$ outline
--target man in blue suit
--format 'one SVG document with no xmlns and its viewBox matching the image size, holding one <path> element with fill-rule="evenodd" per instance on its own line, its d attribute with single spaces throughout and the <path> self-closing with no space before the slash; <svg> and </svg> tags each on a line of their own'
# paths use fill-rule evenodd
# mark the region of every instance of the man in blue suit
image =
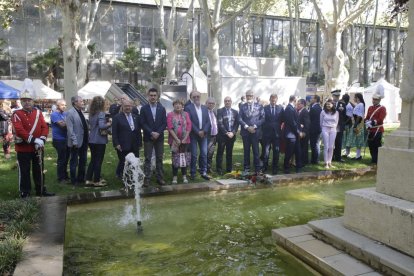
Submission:
<svg viewBox="0 0 414 276">
<path fill-rule="evenodd" d="M 243 142 L 244 156 L 244 173 L 248 174 L 250 170 L 250 148 L 252 148 L 253 154 L 253 158 L 255 169 L 256 174 L 261 172 L 261 164 L 259 156 L 259 139 L 261 136 L 261 127 L 265 120 L 265 116 L 263 106 L 254 100 L 254 94 L 252 90 L 248 90 L 246 93 L 246 103 L 241 106 L 238 119 L 241 129 L 240 133 L 242 137 Z"/>
<path fill-rule="evenodd" d="M 262 134 L 262 139 L 264 146 L 262 147 L 263 165 L 262 171 L 265 172 L 268 167 L 268 162 L 270 154 L 270 149 L 271 147 L 273 152 L 272 163 L 272 174 L 277 174 L 278 168 L 279 156 L 280 148 L 281 126 L 283 119 L 283 107 L 277 104 L 278 97 L 277 94 L 271 94 L 269 100 L 270 104 L 264 107 L 265 119 L 262 128 L 263 136 Z"/>
<path fill-rule="evenodd" d="M 197 154 L 198 153 L 197 146 L 198 146 L 200 151 L 199 162 L 199 171 L 201 175 L 204 179 L 209 180 L 210 178 L 207 174 L 207 146 L 208 148 L 207 136 L 210 131 L 211 125 L 207 107 L 201 104 L 200 99 L 201 93 L 197 91 L 191 91 L 190 97 L 193 102 L 185 107 L 185 111 L 189 113 L 190 119 L 192 123 L 192 129 L 190 133 L 191 157 L 191 174 L 190 178 L 194 179 L 196 174 Z"/>
<path fill-rule="evenodd" d="M 145 178 L 144 183 L 149 186 L 151 178 L 151 160 L 153 151 L 155 151 L 156 165 L 156 171 L 157 183 L 161 185 L 165 185 L 164 177 L 163 164 L 164 142 L 164 131 L 166 128 L 167 123 L 166 118 L 166 109 L 158 102 L 159 96 L 158 90 L 154 88 L 150 88 L 147 94 L 149 103 L 145 105 L 141 108 L 140 115 L 141 123 L 143 131 L 144 149 L 145 162 L 144 163 L 144 170 Z"/>
<path fill-rule="evenodd" d="M 284 134 L 286 141 L 286 145 L 284 163 L 284 173 L 289 175 L 290 171 L 290 161 L 294 153 L 295 154 L 296 164 L 296 172 L 300 172 L 302 166 L 301 162 L 300 139 L 304 134 L 300 130 L 300 125 L 298 119 L 298 114 L 295 107 L 296 103 L 296 97 L 293 95 L 289 97 L 289 104 L 285 107 L 284 114 Z"/>
<path fill-rule="evenodd" d="M 314 164 L 318 164 L 320 152 L 320 137 L 321 133 L 320 118 L 320 114 L 322 110 L 322 108 L 320 102 L 320 96 L 316 95 L 314 95 L 311 99 L 311 105 L 309 113 L 310 119 L 310 125 L 309 134 L 311 153 L 311 163 Z"/>
<path fill-rule="evenodd" d="M 116 176 L 121 179 L 123 172 L 124 168 L 125 158 L 127 154 L 132 153 L 137 157 L 139 157 L 139 149 L 142 145 L 141 129 L 138 115 L 132 114 L 132 109 L 133 103 L 129 100 L 124 100 L 122 104 L 122 111 L 114 116 L 112 123 L 112 134 L 113 146 L 115 147 L 118 157 L 119 161 L 116 170 Z"/>
</svg>

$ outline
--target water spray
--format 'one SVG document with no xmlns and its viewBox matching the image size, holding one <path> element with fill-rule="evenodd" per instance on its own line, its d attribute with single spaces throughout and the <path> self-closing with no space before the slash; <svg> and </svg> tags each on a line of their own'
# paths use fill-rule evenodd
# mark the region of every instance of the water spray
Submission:
<svg viewBox="0 0 414 276">
<path fill-rule="evenodd" d="M 144 174 L 141 168 L 141 163 L 140 159 L 136 157 L 133 153 L 129 153 L 125 159 L 125 164 L 123 174 L 123 182 L 127 192 L 133 188 L 134 190 L 136 206 L 137 230 L 138 235 L 143 232 L 141 213 L 141 202 L 140 195 L 141 191 L 144 181 Z"/>
</svg>

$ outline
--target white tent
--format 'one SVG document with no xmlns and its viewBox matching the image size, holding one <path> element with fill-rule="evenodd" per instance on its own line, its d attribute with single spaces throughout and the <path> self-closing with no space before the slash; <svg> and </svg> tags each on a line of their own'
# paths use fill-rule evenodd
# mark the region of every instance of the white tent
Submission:
<svg viewBox="0 0 414 276">
<path fill-rule="evenodd" d="M 78 95 L 84 99 L 91 99 L 96 96 L 100 96 L 105 97 L 106 94 L 110 88 L 112 84 L 110 82 L 106 81 L 90 81 L 83 87 L 78 91 Z"/>
<path fill-rule="evenodd" d="M 48 87 L 42 83 L 40 79 L 34 79 L 32 83 L 33 85 L 35 98 L 38 99 L 61 99 L 63 95 L 60 93 Z M 3 82 L 12 87 L 20 91 L 22 91 L 24 86 L 24 82 L 23 81 L 15 80 L 3 80 Z"/>
<path fill-rule="evenodd" d="M 370 86 L 364 89 L 364 93 L 363 97 L 367 107 L 372 105 L 372 96 L 375 91 L 380 84 L 384 87 L 384 97 L 381 101 L 381 105 L 385 106 L 387 113 L 385 120 L 386 123 L 393 123 L 399 121 L 398 114 L 401 113 L 401 104 L 402 102 L 399 93 L 399 88 L 394 86 L 386 81 L 386 80 L 381 78 L 381 79 L 374 83 Z M 368 110 L 368 108 L 365 109 Z"/>
<path fill-rule="evenodd" d="M 33 81 L 33 86 L 35 91 L 36 99 L 61 99 L 63 95 L 63 94 L 56 91 L 45 85 L 38 79 L 34 80 Z"/>
</svg>

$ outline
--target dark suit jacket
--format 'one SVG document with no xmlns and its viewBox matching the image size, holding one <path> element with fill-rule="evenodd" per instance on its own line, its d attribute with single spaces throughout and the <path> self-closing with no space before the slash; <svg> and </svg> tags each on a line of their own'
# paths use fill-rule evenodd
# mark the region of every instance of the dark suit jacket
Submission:
<svg viewBox="0 0 414 276">
<path fill-rule="evenodd" d="M 118 114 L 120 110 L 121 106 L 122 105 L 114 104 L 116 103 L 112 104 L 111 104 L 109 108 L 109 112 L 111 116 L 111 118 L 115 118 L 113 117 Z"/>
<path fill-rule="evenodd" d="M 269 141 L 281 137 L 281 125 L 283 121 L 283 112 L 284 114 L 283 107 L 280 105 L 276 105 L 275 108 L 275 113 L 273 116 L 271 110 L 271 105 L 269 104 L 264 107 L 265 120 L 262 126 L 262 133 L 263 131 L 262 139 L 265 141 Z"/>
<path fill-rule="evenodd" d="M 112 138 L 114 147 L 121 145 L 122 151 L 126 151 L 137 152 L 142 145 L 141 128 L 138 115 L 132 114 L 132 116 L 134 123 L 135 128 L 133 132 L 130 127 L 127 119 L 124 113 L 122 112 L 115 115 L 113 119 L 112 126 Z"/>
<path fill-rule="evenodd" d="M 238 117 L 241 130 L 240 132 L 241 136 L 245 136 L 249 134 L 249 133 L 245 127 L 257 125 L 256 133 L 260 138 L 261 136 L 261 128 L 265 120 L 265 116 L 263 106 L 255 102 L 251 104 L 253 105 L 252 110 L 251 112 L 249 109 L 249 104 L 247 103 L 243 104 L 239 112 L 239 117 Z"/>
<path fill-rule="evenodd" d="M 284 136 L 287 138 L 298 138 L 300 130 L 299 127 L 298 115 L 295 108 L 290 104 L 288 104 L 285 109 L 284 112 Z"/>
<path fill-rule="evenodd" d="M 309 132 L 311 136 L 312 134 L 317 135 L 321 133 L 320 118 L 320 114 L 322 110 L 322 109 L 321 105 L 319 103 L 312 105 L 309 112 L 310 122 L 310 128 Z"/>
<path fill-rule="evenodd" d="M 166 115 L 166 111 L 164 107 L 159 103 L 157 103 L 155 120 L 154 120 L 151 109 L 150 104 L 145 105 L 141 108 L 140 113 L 141 124 L 143 131 L 143 138 L 144 142 L 147 141 L 151 141 L 151 132 L 156 132 L 160 134 L 159 139 L 164 140 L 164 131 L 167 125 Z"/>
<path fill-rule="evenodd" d="M 192 123 L 192 129 L 189 137 L 194 136 L 198 137 L 198 132 L 202 130 L 203 130 L 206 136 L 210 133 L 211 124 L 209 116 L 207 107 L 203 105 L 201 105 L 202 115 L 202 127 L 200 130 L 199 126 L 199 122 L 196 110 L 194 104 L 190 104 L 185 107 L 185 111 L 188 112 L 189 116 Z"/>
<path fill-rule="evenodd" d="M 345 128 L 345 123 L 347 119 L 346 112 L 346 105 L 344 101 L 340 100 L 340 101 L 336 103 L 335 107 L 339 114 L 338 127 L 338 131 L 343 132 Z"/>
<path fill-rule="evenodd" d="M 232 127 L 233 128 L 229 129 L 229 119 L 230 119 L 227 113 L 227 109 L 228 108 L 224 107 L 217 110 L 217 114 L 218 134 L 218 138 L 227 137 L 226 133 L 229 132 L 233 132 L 234 135 L 236 135 L 239 126 L 238 117 L 238 113 L 235 109 L 231 109 L 232 115 L 231 119 Z"/>
<path fill-rule="evenodd" d="M 305 133 L 305 138 L 308 138 L 309 136 L 310 120 L 309 111 L 305 108 L 303 108 L 299 114 L 298 118 L 299 126 L 299 127 L 300 131 Z M 303 125 L 303 127 L 302 127 L 299 125 Z"/>
</svg>

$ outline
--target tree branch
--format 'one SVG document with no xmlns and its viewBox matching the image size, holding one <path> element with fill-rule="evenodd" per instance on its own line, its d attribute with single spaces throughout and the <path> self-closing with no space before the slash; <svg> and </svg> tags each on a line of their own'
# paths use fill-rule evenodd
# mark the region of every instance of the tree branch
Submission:
<svg viewBox="0 0 414 276">
<path fill-rule="evenodd" d="M 243 11 L 250 7 L 254 0 L 249 0 L 241 9 L 234 13 L 228 18 L 221 23 L 215 26 L 215 29 L 218 30 L 220 29 L 229 23 L 235 18 L 240 15 Z"/>
</svg>

